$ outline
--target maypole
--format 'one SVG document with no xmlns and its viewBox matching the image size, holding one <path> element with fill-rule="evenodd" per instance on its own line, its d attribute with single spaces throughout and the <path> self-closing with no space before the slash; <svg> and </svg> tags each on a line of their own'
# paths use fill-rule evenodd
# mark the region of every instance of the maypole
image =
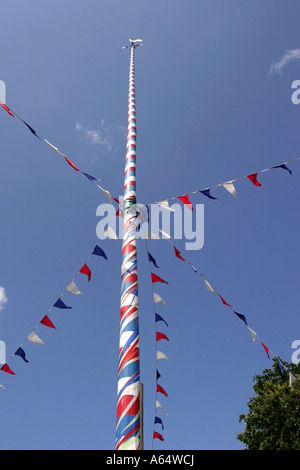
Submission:
<svg viewBox="0 0 300 470">
<path fill-rule="evenodd" d="M 134 40 L 130 37 L 130 46 L 122 47 L 130 49 L 129 93 L 128 98 L 128 125 L 124 185 L 124 197 L 122 207 L 123 224 L 122 245 L 121 286 L 120 315 L 119 356 L 118 381 L 116 438 L 115 450 L 141 450 L 141 437 L 140 374 L 139 335 L 138 281 L 137 272 L 136 192 L 136 122 L 135 99 L 135 48 L 141 44 L 141 40 Z"/>
</svg>

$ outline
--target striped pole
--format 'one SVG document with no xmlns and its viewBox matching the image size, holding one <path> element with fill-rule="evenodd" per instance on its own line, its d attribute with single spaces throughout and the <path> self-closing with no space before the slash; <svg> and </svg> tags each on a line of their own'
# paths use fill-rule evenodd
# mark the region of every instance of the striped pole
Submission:
<svg viewBox="0 0 300 470">
<path fill-rule="evenodd" d="M 130 39 L 131 45 L 125 47 L 130 48 L 130 63 L 128 109 L 128 126 L 125 169 L 123 211 L 122 210 L 123 221 L 122 250 L 120 318 L 119 357 L 118 380 L 116 437 L 115 450 L 139 450 L 141 442 L 140 409 L 140 366 L 139 343 L 139 321 L 138 298 L 136 215 L 135 209 L 136 199 L 136 122 L 135 99 L 135 48 L 140 43 Z"/>
</svg>

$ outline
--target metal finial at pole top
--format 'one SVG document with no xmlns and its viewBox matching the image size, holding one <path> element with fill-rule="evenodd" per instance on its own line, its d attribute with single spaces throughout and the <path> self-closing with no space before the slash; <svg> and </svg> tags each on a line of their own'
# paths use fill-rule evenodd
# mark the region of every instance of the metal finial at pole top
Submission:
<svg viewBox="0 0 300 470">
<path fill-rule="evenodd" d="M 142 441 L 140 393 L 140 365 L 139 342 L 139 313 L 138 290 L 136 213 L 134 209 L 136 202 L 136 121 L 135 98 L 135 67 L 134 56 L 135 48 L 141 44 L 141 39 L 135 40 L 130 38 L 131 45 L 123 48 L 130 48 L 130 61 L 128 107 L 128 125 L 124 183 L 124 195 L 122 215 L 123 219 L 122 250 L 121 282 L 120 317 L 119 355 L 118 382 L 117 409 L 116 437 L 115 450 L 140 450 Z"/>
</svg>

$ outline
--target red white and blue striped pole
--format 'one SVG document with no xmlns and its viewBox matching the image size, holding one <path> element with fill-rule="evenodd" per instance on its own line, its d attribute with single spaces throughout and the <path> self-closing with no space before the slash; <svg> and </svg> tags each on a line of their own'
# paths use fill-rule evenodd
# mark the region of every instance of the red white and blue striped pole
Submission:
<svg viewBox="0 0 300 470">
<path fill-rule="evenodd" d="M 135 49 L 142 41 L 130 39 L 130 45 L 123 48 L 130 48 L 130 62 L 128 108 L 128 126 L 124 185 L 124 194 L 122 215 L 123 219 L 122 250 L 121 283 L 120 318 L 119 357 L 117 411 L 116 436 L 115 450 L 140 450 L 141 446 L 140 385 L 139 323 L 137 259 L 136 204 L 136 119 L 135 96 Z"/>
</svg>

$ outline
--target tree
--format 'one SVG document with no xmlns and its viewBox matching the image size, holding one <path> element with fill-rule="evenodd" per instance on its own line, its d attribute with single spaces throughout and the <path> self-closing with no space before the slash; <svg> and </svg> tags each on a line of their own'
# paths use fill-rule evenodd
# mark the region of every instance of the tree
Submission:
<svg viewBox="0 0 300 470">
<path fill-rule="evenodd" d="M 300 450 L 300 364 L 287 363 L 278 358 L 273 358 L 273 368 L 266 368 L 261 375 L 255 375 L 253 379 L 255 383 L 253 387 L 255 394 L 247 403 L 249 411 L 247 415 L 243 414 L 239 414 L 239 422 L 244 422 L 245 426 L 245 430 L 237 435 L 237 439 L 245 444 L 247 450 Z M 289 376 L 291 372 L 296 379 L 290 388 Z M 282 367 L 280 368 L 277 359 L 278 359 Z"/>
</svg>

